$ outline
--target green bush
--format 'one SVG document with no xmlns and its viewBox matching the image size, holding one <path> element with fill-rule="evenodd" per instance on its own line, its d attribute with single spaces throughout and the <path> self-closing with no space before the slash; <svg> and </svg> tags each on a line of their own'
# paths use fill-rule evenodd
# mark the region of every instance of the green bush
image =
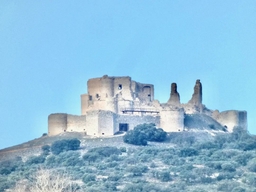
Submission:
<svg viewBox="0 0 256 192">
<path fill-rule="evenodd" d="M 92 181 L 96 181 L 96 176 L 93 174 L 85 174 L 82 179 L 83 182 L 87 184 L 87 183 Z"/>
<path fill-rule="evenodd" d="M 187 157 L 194 156 L 198 155 L 198 151 L 196 149 L 192 148 L 182 148 L 180 151 L 179 156 L 182 157 Z"/>
<path fill-rule="evenodd" d="M 126 143 L 137 145 L 147 145 L 147 141 L 161 142 L 165 140 L 166 140 L 167 134 L 163 129 L 155 127 L 155 124 L 141 124 L 137 126 L 132 130 L 128 131 L 124 137 L 123 136 L 123 141 Z"/>
<path fill-rule="evenodd" d="M 80 145 L 80 140 L 79 140 L 75 138 L 76 139 L 66 139 L 55 141 L 51 146 L 51 150 L 53 154 L 57 155 L 61 153 L 62 152 L 70 150 L 75 150 L 79 149 Z"/>
<path fill-rule="evenodd" d="M 135 165 L 137 166 L 133 166 L 127 167 L 127 168 L 126 170 L 131 173 L 132 173 L 133 176 L 142 176 L 142 174 L 148 171 L 148 167 L 143 165 Z"/>
<path fill-rule="evenodd" d="M 224 180 L 230 180 L 234 178 L 235 177 L 235 173 L 233 172 L 223 172 L 225 173 L 221 173 L 217 176 L 217 180 L 219 181 Z"/>
<path fill-rule="evenodd" d="M 78 166 L 82 166 L 83 164 L 83 162 L 81 158 L 80 157 L 80 152 L 74 151 L 66 151 L 68 152 L 64 152 L 58 155 L 57 159 L 62 162 L 61 164 L 66 167 L 73 166 L 71 167 Z"/>
<path fill-rule="evenodd" d="M 113 173 L 109 175 L 107 179 L 109 181 L 117 181 L 123 177 L 123 175 L 119 173 L 115 174 L 114 175 Z"/>
<path fill-rule="evenodd" d="M 23 165 L 23 163 L 21 157 L 16 157 L 16 158 L 9 160 L 7 160 L 0 162 L 0 174 L 5 175 L 7 175 L 13 172 L 19 168 L 19 166 Z"/>
<path fill-rule="evenodd" d="M 235 165 L 231 163 L 225 163 L 221 165 L 221 168 L 225 171 L 231 172 L 235 172 L 236 170 Z"/>
<path fill-rule="evenodd" d="M 213 142 L 212 142 L 208 141 L 210 142 L 206 142 L 198 144 L 197 148 L 200 149 L 212 149 L 217 148 L 217 145 Z"/>
<path fill-rule="evenodd" d="M 113 147 L 105 146 L 107 147 L 102 147 L 94 148 L 90 149 L 87 153 L 96 153 L 101 156 L 104 157 L 110 157 L 112 155 L 120 155 L 121 153 L 120 149 L 116 148 L 118 147 Z"/>
<path fill-rule="evenodd" d="M 45 157 L 41 155 L 39 156 L 33 156 L 29 157 L 27 161 L 26 162 L 27 165 L 35 164 L 39 164 L 44 163 L 45 159 Z"/>
<path fill-rule="evenodd" d="M 245 153 L 238 154 L 240 155 L 235 156 L 234 160 L 238 163 L 243 166 L 247 165 L 248 161 L 252 158 L 252 155 L 244 152 Z"/>
<path fill-rule="evenodd" d="M 110 159 L 106 159 L 106 161 L 112 161 L 110 162 L 116 161 L 120 161 L 119 156 L 121 153 L 120 149 L 119 149 L 116 147 L 97 147 L 99 148 L 94 148 L 90 149 L 87 153 L 83 155 L 83 160 L 87 161 L 90 165 L 92 162 L 96 162 L 103 159 L 108 157 Z"/>
<path fill-rule="evenodd" d="M 58 165 L 56 161 L 56 156 L 55 155 L 51 155 L 47 157 L 45 161 L 45 163 L 47 166 L 51 168 Z"/>
<path fill-rule="evenodd" d="M 147 138 L 146 134 L 137 130 L 131 130 L 129 131 L 124 135 L 123 140 L 125 143 L 136 145 L 143 145 L 143 146 L 147 145 Z"/>
<path fill-rule="evenodd" d="M 43 152 L 43 155 L 48 155 L 50 152 L 50 148 L 52 148 L 48 145 L 43 145 L 45 146 L 41 146 L 43 147 L 41 148 Z"/>
<path fill-rule="evenodd" d="M 155 185 L 147 183 L 146 181 L 142 182 L 133 184 L 127 184 L 122 191 L 125 192 L 157 192 L 161 191 L 161 189 Z"/>
<path fill-rule="evenodd" d="M 166 182 L 171 181 L 171 179 L 170 172 L 168 171 L 153 171 L 153 177 L 161 181 L 162 182 Z"/>
<path fill-rule="evenodd" d="M 90 153 L 87 152 L 84 156 L 83 154 L 83 159 L 89 163 L 90 165 L 92 162 L 96 162 L 97 160 L 102 158 L 98 153 L 94 152 L 88 152 Z"/>
<path fill-rule="evenodd" d="M 239 183 L 232 181 L 224 181 L 224 182 L 219 184 L 217 188 L 219 190 L 217 191 L 222 191 L 226 192 L 231 191 L 235 188 L 239 186 Z"/>
</svg>

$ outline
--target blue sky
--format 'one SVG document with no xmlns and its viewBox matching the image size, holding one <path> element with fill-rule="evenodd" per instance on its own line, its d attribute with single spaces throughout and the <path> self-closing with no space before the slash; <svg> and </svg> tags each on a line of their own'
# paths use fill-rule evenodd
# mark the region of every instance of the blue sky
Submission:
<svg viewBox="0 0 256 192">
<path fill-rule="evenodd" d="M 37 138 L 47 131 L 47 118 L 50 113 L 63 112 L 80 115 L 80 94 L 86 93 L 87 89 L 86 84 L 89 78 L 100 77 L 106 74 L 110 76 L 131 76 L 134 80 L 144 83 L 152 83 L 155 87 L 155 98 L 165 103 L 168 99 L 170 92 L 170 83 L 177 82 L 182 104 L 186 102 L 191 98 L 196 79 L 201 79 L 203 87 L 203 103 L 211 109 L 227 110 L 231 109 L 248 110 L 248 128 L 250 133 L 256 134 L 256 106 L 255 102 L 256 88 L 256 5 L 256 1 L 216 0 L 203 1 L 198 0 L 190 1 L 110 1 L 83 1 L 47 0 L 41 1 L 27 0 L 23 1 L 9 0 L 0 0 L 0 149 Z"/>
</svg>

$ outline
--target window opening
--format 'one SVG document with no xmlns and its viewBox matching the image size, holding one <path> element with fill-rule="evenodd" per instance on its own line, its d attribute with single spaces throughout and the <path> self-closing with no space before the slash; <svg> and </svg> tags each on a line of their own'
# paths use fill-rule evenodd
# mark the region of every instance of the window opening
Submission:
<svg viewBox="0 0 256 192">
<path fill-rule="evenodd" d="M 89 96 L 89 100 L 91 101 L 92 100 L 92 96 L 90 94 Z"/>
<path fill-rule="evenodd" d="M 99 98 L 99 94 L 96 94 L 96 98 Z"/>
<path fill-rule="evenodd" d="M 118 90 L 121 90 L 122 88 L 122 84 L 119 84 L 118 86 Z"/>
<path fill-rule="evenodd" d="M 128 125 L 130 124 L 124 123 L 120 123 L 119 126 L 119 131 L 126 131 L 124 132 L 128 131 L 129 126 Z"/>
</svg>

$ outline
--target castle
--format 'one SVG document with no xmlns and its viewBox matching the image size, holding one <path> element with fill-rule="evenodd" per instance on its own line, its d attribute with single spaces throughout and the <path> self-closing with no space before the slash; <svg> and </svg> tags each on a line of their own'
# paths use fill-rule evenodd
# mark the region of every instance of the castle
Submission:
<svg viewBox="0 0 256 192">
<path fill-rule="evenodd" d="M 180 96 L 177 90 L 177 84 L 172 82 L 171 86 L 170 99 L 165 103 L 161 103 L 157 100 L 154 99 L 154 86 L 151 84 L 145 84 L 134 81 L 129 76 L 119 77 L 112 77 L 105 75 L 99 78 L 88 79 L 87 86 L 88 94 L 81 94 L 81 116 L 62 113 L 50 114 L 48 118 L 48 135 L 51 136 L 66 132 L 82 132 L 87 135 L 104 136 L 113 135 L 119 132 L 124 132 L 133 129 L 136 125 L 146 123 L 154 123 L 157 127 L 161 127 L 165 132 L 175 132 L 182 131 L 186 129 L 184 122 L 185 117 L 194 114 L 204 115 L 210 118 L 219 125 L 224 127 L 227 131 L 231 132 L 235 126 L 239 126 L 247 130 L 247 112 L 245 111 L 230 110 L 222 112 L 207 109 L 202 103 L 202 83 L 197 79 L 194 88 L 194 92 L 190 101 L 185 104 L 180 104 Z"/>
</svg>

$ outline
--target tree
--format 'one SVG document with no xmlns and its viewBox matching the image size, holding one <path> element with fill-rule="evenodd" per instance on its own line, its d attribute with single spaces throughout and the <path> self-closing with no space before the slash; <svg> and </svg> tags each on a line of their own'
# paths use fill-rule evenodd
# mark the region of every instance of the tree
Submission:
<svg viewBox="0 0 256 192">
<path fill-rule="evenodd" d="M 137 145 L 145 145 L 143 146 L 147 145 L 147 138 L 146 134 L 137 130 L 131 130 L 129 131 L 124 135 L 123 140 L 126 144 L 127 143 Z"/>
<path fill-rule="evenodd" d="M 9 191 L 14 192 L 61 192 L 65 191 L 74 192 L 78 190 L 79 188 L 78 184 L 71 180 L 71 179 L 67 174 L 59 172 L 55 170 L 43 169 L 39 169 L 31 178 L 27 180 L 23 180 L 20 182 L 16 183 L 16 186 L 12 189 Z"/>
<path fill-rule="evenodd" d="M 45 156 L 49 155 L 50 149 L 51 147 L 48 145 L 43 145 L 45 146 L 41 146 L 43 147 L 41 148 L 43 152 L 43 155 L 47 155 Z"/>
<path fill-rule="evenodd" d="M 155 125 L 155 124 L 150 123 L 152 124 L 141 124 L 137 126 L 132 130 L 128 131 L 124 137 L 123 136 L 123 141 L 126 143 L 137 145 L 147 145 L 147 141 L 150 141 L 161 142 L 165 140 L 167 136 L 167 133 L 160 128 L 156 128 Z"/>
</svg>

